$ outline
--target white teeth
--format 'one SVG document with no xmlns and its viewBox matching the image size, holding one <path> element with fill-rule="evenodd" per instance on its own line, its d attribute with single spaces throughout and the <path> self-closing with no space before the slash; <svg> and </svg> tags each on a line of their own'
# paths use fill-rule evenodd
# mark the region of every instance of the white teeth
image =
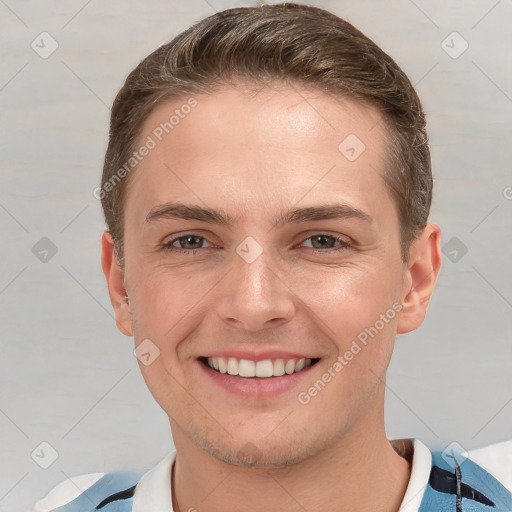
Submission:
<svg viewBox="0 0 512 512">
<path fill-rule="evenodd" d="M 243 377 L 254 377 L 256 373 L 256 365 L 254 361 L 249 360 L 241 359 L 238 366 L 238 375 L 239 375 Z"/>
<path fill-rule="evenodd" d="M 273 374 L 273 364 L 271 360 L 267 359 L 268 360 L 258 361 L 256 364 L 256 376 L 259 377 L 271 377 Z"/>
<path fill-rule="evenodd" d="M 227 363 L 225 359 L 223 358 L 213 358 L 218 360 L 218 364 L 220 373 L 227 373 Z"/>
<path fill-rule="evenodd" d="M 228 359 L 227 368 L 227 373 L 231 375 L 238 375 L 238 361 L 234 358 L 230 358 Z"/>
<path fill-rule="evenodd" d="M 291 374 L 294 373 L 295 369 L 295 362 L 292 358 L 292 360 L 288 360 L 285 366 L 285 371 L 287 374 Z"/>
<path fill-rule="evenodd" d="M 221 357 L 208 357 L 208 363 L 209 367 L 223 373 L 227 373 L 231 375 L 245 377 L 249 378 L 254 377 L 266 378 L 274 376 L 275 377 L 299 372 L 305 368 L 311 365 L 311 359 L 288 359 L 290 360 L 278 359 L 274 360 L 268 359 L 256 362 L 251 360 L 243 359 L 239 359 L 232 357 L 227 358 Z"/>
<path fill-rule="evenodd" d="M 273 375 L 276 376 L 280 376 L 284 375 L 285 371 L 284 360 L 282 359 L 278 359 L 274 361 L 273 368 Z"/>
</svg>

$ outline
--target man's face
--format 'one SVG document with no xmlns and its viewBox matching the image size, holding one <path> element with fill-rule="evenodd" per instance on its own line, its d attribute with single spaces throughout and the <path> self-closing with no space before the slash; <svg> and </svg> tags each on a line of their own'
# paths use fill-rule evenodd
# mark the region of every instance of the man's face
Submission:
<svg viewBox="0 0 512 512">
<path fill-rule="evenodd" d="M 130 302 L 130 317 L 117 316 L 122 330 L 161 352 L 150 364 L 139 363 L 148 388 L 169 416 L 176 445 L 189 440 L 221 460 L 242 464 L 279 465 L 304 460 L 331 445 L 343 436 L 368 435 L 382 422 L 383 382 L 400 320 L 400 304 L 407 291 L 406 267 L 401 260 L 398 216 L 395 205 L 382 178 L 387 139 L 376 109 L 295 87 L 268 88 L 252 97 L 235 88 L 225 88 L 212 95 L 196 95 L 197 107 L 182 109 L 188 97 L 160 105 L 147 119 L 139 140 L 141 146 L 151 137 L 156 143 L 133 172 L 125 201 L 125 261 L 124 282 Z M 233 222 L 229 224 L 174 217 L 171 206 L 175 203 L 214 210 Z M 208 358 L 225 359 L 231 373 L 282 371 L 283 366 L 294 373 L 268 377 L 244 377 L 218 371 L 208 366 Z M 328 207 L 341 206 L 339 217 L 302 216 L 286 219 L 286 213 L 298 209 Z M 159 141 L 154 131 L 177 110 L 189 112 Z M 313 363 L 300 371 L 300 358 Z"/>
</svg>

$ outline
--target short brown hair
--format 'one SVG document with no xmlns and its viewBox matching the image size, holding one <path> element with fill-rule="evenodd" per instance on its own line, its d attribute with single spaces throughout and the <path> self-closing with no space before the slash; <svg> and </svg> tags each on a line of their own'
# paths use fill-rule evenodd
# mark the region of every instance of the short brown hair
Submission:
<svg viewBox="0 0 512 512">
<path fill-rule="evenodd" d="M 395 201 L 399 218 L 402 259 L 407 261 L 410 244 L 418 237 L 427 223 L 432 197 L 432 176 L 425 117 L 420 101 L 410 81 L 394 60 L 352 25 L 329 12 L 315 7 L 286 3 L 250 8 L 234 8 L 217 13 L 197 23 L 149 55 L 130 73 L 114 102 L 111 115 L 110 134 L 103 170 L 101 199 L 107 226 L 113 237 L 118 260 L 123 266 L 123 206 L 129 175 L 113 184 L 113 179 L 131 157 L 144 122 L 157 105 L 170 99 L 192 94 L 211 93 L 234 80 L 248 81 L 256 86 L 276 81 L 300 85 L 336 96 L 343 96 L 375 106 L 383 116 L 388 134 L 387 166 L 382 176 Z"/>
</svg>

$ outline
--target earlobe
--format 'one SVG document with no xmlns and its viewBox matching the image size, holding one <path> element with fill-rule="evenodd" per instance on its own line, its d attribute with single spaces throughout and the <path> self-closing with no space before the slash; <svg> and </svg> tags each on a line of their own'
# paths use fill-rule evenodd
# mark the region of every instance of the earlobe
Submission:
<svg viewBox="0 0 512 512">
<path fill-rule="evenodd" d="M 128 336 L 133 336 L 133 330 L 126 290 L 124 284 L 124 274 L 118 263 L 115 253 L 114 246 L 114 242 L 110 231 L 104 231 L 102 238 L 102 252 L 101 259 L 103 271 L 106 279 L 110 298 L 115 314 L 116 324 L 120 332 Z"/>
<path fill-rule="evenodd" d="M 397 329 L 398 334 L 407 333 L 419 327 L 424 320 L 428 307 L 441 266 L 441 234 L 439 226 L 429 222 L 420 236 L 411 246 L 409 259 L 405 273 L 402 294 L 402 304 L 403 308 L 400 313 Z"/>
</svg>

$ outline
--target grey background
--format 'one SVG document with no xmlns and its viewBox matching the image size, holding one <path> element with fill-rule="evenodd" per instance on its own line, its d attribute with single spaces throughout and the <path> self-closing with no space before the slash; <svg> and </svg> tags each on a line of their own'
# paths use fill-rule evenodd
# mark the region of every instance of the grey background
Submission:
<svg viewBox="0 0 512 512">
<path fill-rule="evenodd" d="M 171 449 L 172 441 L 166 416 L 153 400 L 142 379 L 133 352 L 133 341 L 116 330 L 100 264 L 100 236 L 104 226 L 99 203 L 94 197 L 107 141 L 109 106 L 129 71 L 147 54 L 196 21 L 224 8 L 254 4 L 234 0 L 136 1 L 31 1 L 0 0 L 0 173 L 0 225 L 2 245 L 0 273 L 0 421 L 1 437 L 0 511 L 29 510 L 35 501 L 68 476 L 125 467 L 151 467 Z M 511 322 L 512 298 L 512 199 L 512 145 L 511 0 L 452 1 L 396 0 L 383 2 L 315 0 L 308 3 L 329 9 L 352 22 L 394 57 L 416 85 L 428 114 L 436 183 L 431 219 L 441 225 L 446 256 L 427 320 L 417 332 L 399 337 L 389 374 L 386 416 L 389 437 L 418 437 L 433 447 L 443 447 L 455 440 L 468 449 L 510 438 L 512 422 Z M 45 60 L 30 47 L 42 31 L 48 31 L 60 47 Z M 45 440 L 58 452 L 58 457 L 48 469 L 41 468 L 30 455 Z M 458 59 L 447 54 L 441 44 L 458 54 L 464 42 L 451 32 L 457 31 L 470 46 Z M 48 248 L 45 263 L 33 254 Z M 58 251 L 53 253 L 43 237 L 48 238 Z"/>
</svg>

